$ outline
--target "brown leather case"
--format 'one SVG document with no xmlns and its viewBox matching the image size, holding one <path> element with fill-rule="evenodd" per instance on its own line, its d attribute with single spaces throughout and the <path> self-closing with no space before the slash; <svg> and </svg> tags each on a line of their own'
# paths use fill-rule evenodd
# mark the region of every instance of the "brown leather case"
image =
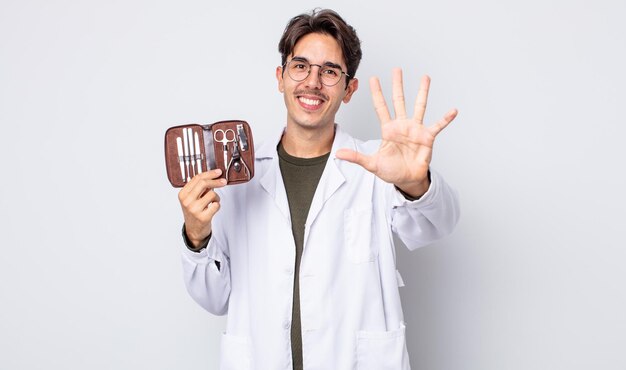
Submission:
<svg viewBox="0 0 626 370">
<path fill-rule="evenodd" d="M 220 178 L 226 178 L 228 184 L 234 184 L 248 182 L 254 175 L 254 147 L 252 133 L 248 122 L 239 120 L 221 121 L 206 125 L 200 124 L 191 124 L 174 126 L 166 130 L 165 137 L 165 159 L 168 179 L 173 187 L 182 187 L 195 175 L 219 167 L 222 171 Z"/>
</svg>

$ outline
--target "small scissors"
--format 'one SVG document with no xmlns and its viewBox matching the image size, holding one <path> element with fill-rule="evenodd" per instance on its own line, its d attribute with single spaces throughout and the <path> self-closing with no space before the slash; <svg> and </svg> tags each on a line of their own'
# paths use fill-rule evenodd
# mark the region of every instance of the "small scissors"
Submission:
<svg viewBox="0 0 626 370">
<path fill-rule="evenodd" d="M 214 131 L 214 140 L 223 144 L 223 157 L 224 157 L 223 161 L 226 172 L 228 172 L 228 143 L 236 141 L 236 135 L 233 129 L 228 129 L 226 130 L 218 129 Z M 232 134 L 232 137 L 228 136 Z"/>
</svg>

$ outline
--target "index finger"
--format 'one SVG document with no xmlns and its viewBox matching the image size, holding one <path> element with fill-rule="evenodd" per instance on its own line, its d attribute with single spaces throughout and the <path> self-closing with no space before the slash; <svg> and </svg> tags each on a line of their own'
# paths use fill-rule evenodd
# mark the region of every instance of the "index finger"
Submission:
<svg viewBox="0 0 626 370">
<path fill-rule="evenodd" d="M 424 75 L 421 79 L 420 85 L 415 105 L 414 119 L 418 121 L 422 125 L 423 121 L 427 104 L 430 81 L 430 77 L 428 75 Z"/>
<path fill-rule="evenodd" d="M 376 77 L 372 77 L 370 80 L 370 87 L 374 108 L 381 123 L 385 123 L 391 120 L 391 118 L 385 101 L 379 79 Z"/>
<path fill-rule="evenodd" d="M 214 169 L 212 170 L 195 175 L 180 191 L 180 196 L 184 198 L 190 196 L 194 197 L 194 199 L 198 198 L 205 193 L 207 189 L 219 188 L 226 185 L 226 179 L 217 179 L 222 173 L 221 169 Z"/>
</svg>

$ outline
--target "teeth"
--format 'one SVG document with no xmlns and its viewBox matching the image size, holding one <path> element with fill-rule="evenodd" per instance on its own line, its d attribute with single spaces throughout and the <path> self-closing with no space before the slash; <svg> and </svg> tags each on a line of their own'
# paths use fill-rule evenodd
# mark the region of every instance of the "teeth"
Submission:
<svg viewBox="0 0 626 370">
<path fill-rule="evenodd" d="M 321 100 L 317 100 L 309 99 L 302 97 L 300 97 L 299 100 L 305 104 L 315 106 L 319 105 L 321 102 Z"/>
</svg>

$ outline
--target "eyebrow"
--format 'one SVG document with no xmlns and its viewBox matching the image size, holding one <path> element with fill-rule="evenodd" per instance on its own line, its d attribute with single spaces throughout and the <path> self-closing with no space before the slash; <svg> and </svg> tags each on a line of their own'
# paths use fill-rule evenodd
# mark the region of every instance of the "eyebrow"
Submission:
<svg viewBox="0 0 626 370">
<path fill-rule="evenodd" d="M 338 64 L 328 61 L 327 61 L 323 63 L 323 67 L 324 66 L 341 69 L 343 68 Z M 311 64 L 309 60 L 307 58 L 299 56 L 295 56 L 291 59 L 293 60 L 306 62 L 310 64 Z"/>
</svg>

